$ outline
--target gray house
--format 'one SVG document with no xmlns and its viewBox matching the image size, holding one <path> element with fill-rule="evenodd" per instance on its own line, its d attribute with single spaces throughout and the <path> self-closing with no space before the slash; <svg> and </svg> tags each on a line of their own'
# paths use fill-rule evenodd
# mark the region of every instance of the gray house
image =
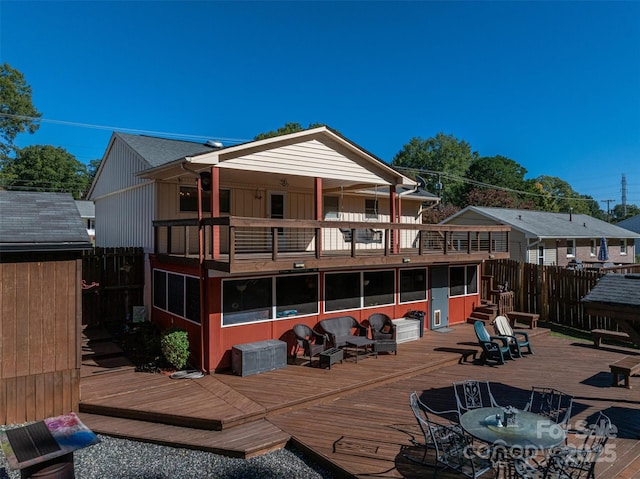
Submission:
<svg viewBox="0 0 640 479">
<path fill-rule="evenodd" d="M 635 240 L 635 251 L 637 255 L 640 251 L 640 214 L 639 214 L 632 217 L 617 223 L 617 226 L 621 227 L 636 233 L 639 235 Z"/>
<path fill-rule="evenodd" d="M 634 240 L 640 239 L 640 234 L 583 214 L 558 213 L 502 208 L 469 206 L 441 222 L 441 224 L 462 225 L 511 225 L 510 243 L 509 248 L 512 260 L 540 264 L 565 266 L 578 260 L 587 266 L 601 267 L 604 263 L 623 264 L 633 264 L 635 256 Z M 602 261 L 598 257 L 603 237 L 607 241 L 608 259 Z"/>
</svg>

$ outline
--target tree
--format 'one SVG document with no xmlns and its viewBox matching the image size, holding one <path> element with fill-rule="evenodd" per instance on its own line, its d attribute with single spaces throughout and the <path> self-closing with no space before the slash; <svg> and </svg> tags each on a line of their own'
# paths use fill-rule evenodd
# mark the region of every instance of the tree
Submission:
<svg viewBox="0 0 640 479">
<path fill-rule="evenodd" d="M 473 188 L 467 195 L 467 205 L 490 207 L 512 208 L 523 209 L 534 209 L 534 202 L 530 200 L 528 201 L 523 201 L 517 198 L 515 194 L 500 189 L 482 188 Z"/>
<path fill-rule="evenodd" d="M 478 153 L 471 150 L 470 144 L 463 140 L 458 140 L 452 135 L 447 135 L 439 132 L 435 137 L 426 139 L 415 137 L 396 154 L 392 162 L 392 166 L 414 169 L 420 176 L 421 170 L 427 170 L 428 175 L 425 179 L 428 189 L 437 194 L 441 194 L 444 203 L 448 203 L 459 207 L 464 206 L 466 193 L 465 184 L 459 179 L 465 177 L 471 165 L 479 157 Z M 442 188 L 438 188 L 441 184 Z"/>
<path fill-rule="evenodd" d="M 615 223 L 622 221 L 626 219 L 640 214 L 640 207 L 632 204 L 626 206 L 626 215 L 624 206 L 620 204 L 616 204 L 611 213 L 611 221 Z"/>
<path fill-rule="evenodd" d="M 17 134 L 27 131 L 33 134 L 40 126 L 33 120 L 41 116 L 32 103 L 32 91 L 21 73 L 6 64 L 0 65 L 0 159 L 7 157 L 14 148 L 14 141 Z"/>
<path fill-rule="evenodd" d="M 444 205 L 440 204 L 423 212 L 422 218 L 424 224 L 437 224 L 449 217 L 460 211 L 460 208 L 452 205 Z"/>
<path fill-rule="evenodd" d="M 544 211 L 557 212 L 569 212 L 570 210 L 574 213 L 585 214 L 604 220 L 604 214 L 595 200 L 587 195 L 581 195 L 573 190 L 567 182 L 557 177 L 553 177 L 542 175 L 532 180 L 534 191 L 540 195 L 534 199 L 537 209 Z"/>
<path fill-rule="evenodd" d="M 72 193 L 75 199 L 79 199 L 85 191 L 89 183 L 86 166 L 61 147 L 55 147 L 48 145 L 33 145 L 21 149 L 15 148 L 16 155 L 14 159 L 6 158 L 2 169 L 4 186 L 10 189 L 22 189 L 42 191 L 59 191 Z"/>
<path fill-rule="evenodd" d="M 293 122 L 289 122 L 284 125 L 276 130 L 258 134 L 254 139 L 256 141 L 269 138 L 302 131 L 306 130 L 300 123 Z M 309 124 L 308 129 L 319 127 L 324 125 L 320 123 Z"/>
</svg>

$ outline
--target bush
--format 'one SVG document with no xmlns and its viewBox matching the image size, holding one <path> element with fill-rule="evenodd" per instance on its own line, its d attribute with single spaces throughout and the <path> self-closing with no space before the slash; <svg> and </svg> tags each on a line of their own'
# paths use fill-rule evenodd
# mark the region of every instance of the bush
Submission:
<svg viewBox="0 0 640 479">
<path fill-rule="evenodd" d="M 173 327 L 164 331 L 161 338 L 161 351 L 165 358 L 171 365 L 177 369 L 182 369 L 187 363 L 189 355 L 189 342 L 187 332 L 181 328 Z"/>
</svg>

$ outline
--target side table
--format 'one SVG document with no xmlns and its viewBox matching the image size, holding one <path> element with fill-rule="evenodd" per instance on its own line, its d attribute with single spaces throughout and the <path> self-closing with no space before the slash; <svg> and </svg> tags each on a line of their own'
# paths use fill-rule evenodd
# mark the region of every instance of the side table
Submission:
<svg viewBox="0 0 640 479">
<path fill-rule="evenodd" d="M 338 348 L 331 348 L 324 351 L 319 354 L 319 367 L 328 366 L 331 370 L 331 366 L 339 360 L 341 364 L 343 361 L 343 353 L 342 349 Z"/>
<path fill-rule="evenodd" d="M 377 353 L 384 352 L 394 352 L 395 355 L 397 355 L 397 342 L 393 340 L 376 340 L 373 346 L 373 352 Z"/>
</svg>

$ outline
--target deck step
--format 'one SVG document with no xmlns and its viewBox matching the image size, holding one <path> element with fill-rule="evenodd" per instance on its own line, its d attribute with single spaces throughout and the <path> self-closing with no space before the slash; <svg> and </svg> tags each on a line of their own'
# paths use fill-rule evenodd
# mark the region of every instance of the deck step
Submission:
<svg viewBox="0 0 640 479">
<path fill-rule="evenodd" d="M 84 413 L 79 413 L 81 420 L 94 432 L 111 436 L 119 437 L 175 447 L 180 447 L 205 451 L 226 456 L 245 459 L 283 448 L 291 436 L 265 419 L 261 419 L 220 431 L 216 431 L 163 424 L 138 420 Z"/>
</svg>

